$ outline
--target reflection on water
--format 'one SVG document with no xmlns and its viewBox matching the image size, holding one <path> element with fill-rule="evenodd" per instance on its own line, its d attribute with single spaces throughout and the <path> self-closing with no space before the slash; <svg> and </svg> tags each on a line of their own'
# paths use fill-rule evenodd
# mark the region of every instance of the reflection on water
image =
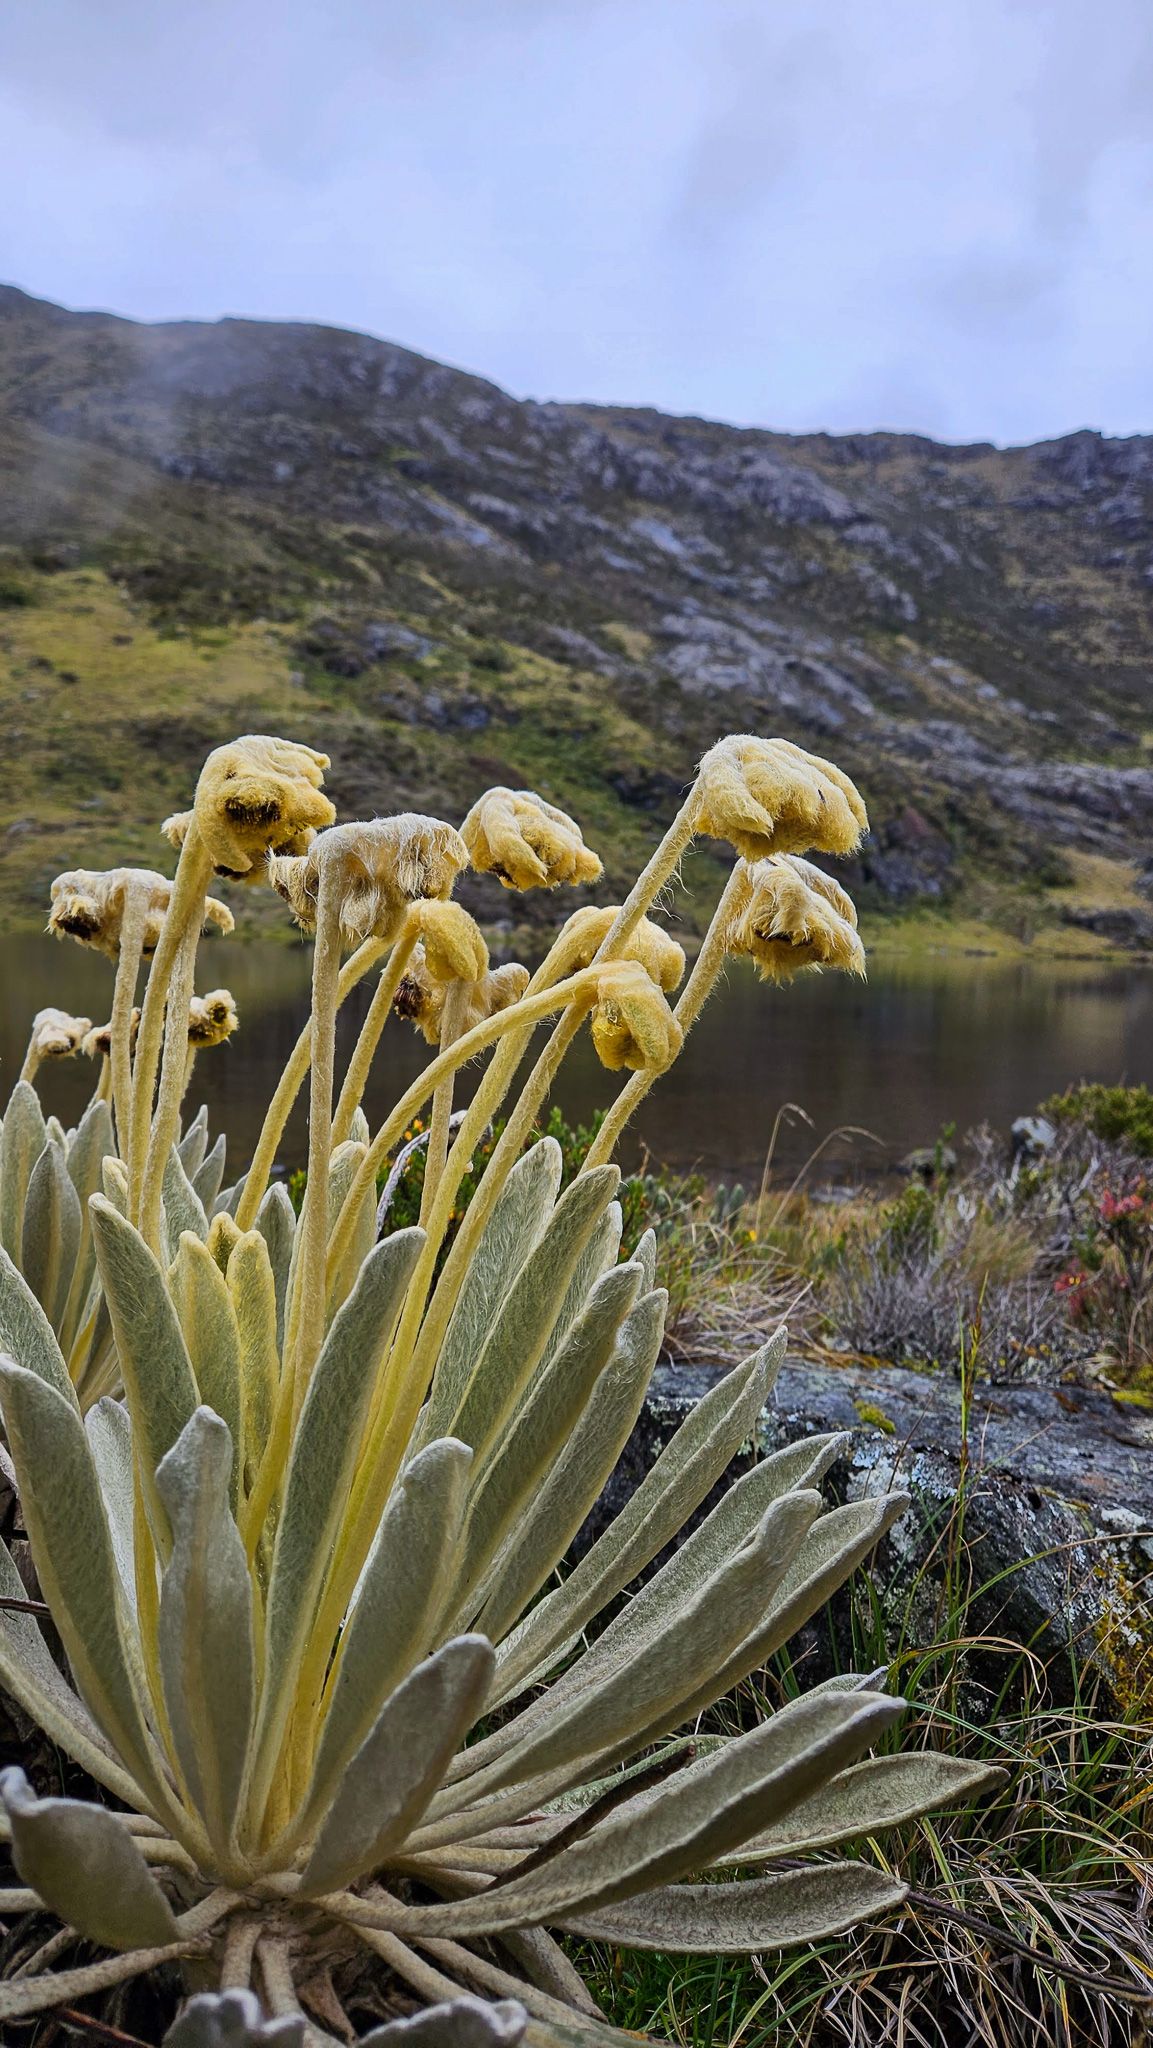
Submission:
<svg viewBox="0 0 1153 2048">
<path fill-rule="evenodd" d="M 874 963 L 866 986 L 835 976 L 809 978 L 780 993 L 737 970 L 698 1024 L 680 1061 L 649 1098 L 638 1119 L 637 1137 L 665 1162 L 747 1180 L 758 1175 L 778 1110 L 789 1101 L 806 1109 L 818 1137 L 843 1124 L 865 1125 L 879 1138 L 879 1147 L 857 1146 L 857 1159 L 884 1163 L 933 1138 L 945 1121 L 964 1129 L 984 1119 L 1002 1128 L 1053 1090 L 1079 1079 L 1153 1083 L 1153 973 L 1136 966 L 895 958 Z M 213 1128 L 228 1130 L 233 1167 L 239 1167 L 255 1139 L 268 1097 L 307 1013 L 311 952 L 304 945 L 207 941 L 201 954 L 200 988 L 226 982 L 237 998 L 242 1027 L 230 1045 L 202 1055 L 190 1099 L 208 1103 Z M 18 1070 L 32 1014 L 49 1003 L 106 1021 L 111 1003 L 112 965 L 80 948 L 25 935 L 0 938 L 0 1089 L 5 1095 Z M 428 1057 L 422 1042 L 394 1019 L 385 1033 L 366 1105 L 376 1122 Z M 584 1117 L 614 1093 L 618 1079 L 601 1071 L 585 1037 L 563 1070 L 558 1097 L 569 1116 Z M 74 1121 L 95 1078 L 86 1060 L 41 1072 L 43 1098 L 65 1121 Z M 812 1149 L 815 1135 L 799 1123 L 782 1131 L 776 1158 L 786 1168 L 800 1165 Z M 367 1007 L 372 977 L 341 1013 L 345 1050 Z M 299 1106 L 284 1147 L 289 1164 L 301 1159 L 306 1138 Z"/>
</svg>

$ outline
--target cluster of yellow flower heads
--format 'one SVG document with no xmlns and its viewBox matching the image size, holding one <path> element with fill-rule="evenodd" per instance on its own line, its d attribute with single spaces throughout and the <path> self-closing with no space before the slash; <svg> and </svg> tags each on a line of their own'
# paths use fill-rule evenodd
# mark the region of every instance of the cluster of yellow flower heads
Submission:
<svg viewBox="0 0 1153 2048">
<path fill-rule="evenodd" d="M 174 847 L 182 847 L 194 823 L 216 873 L 231 880 L 262 881 L 264 862 L 269 852 L 290 856 L 304 853 L 318 830 L 332 825 L 336 814 L 332 801 L 321 793 L 324 772 L 330 765 L 329 757 L 306 746 L 271 736 L 249 735 L 212 751 L 200 775 L 192 810 L 169 817 L 161 830 Z"/>
<path fill-rule="evenodd" d="M 418 946 L 397 988 L 393 1003 L 397 1015 L 411 1022 L 430 1046 L 439 1045 L 449 981 L 431 972 L 426 949 Z M 519 963 L 511 962 L 466 980 L 464 1004 L 459 1026 L 461 1035 L 521 999 L 529 983 L 529 970 Z"/>
<path fill-rule="evenodd" d="M 269 852 L 266 874 L 304 930 L 315 932 L 322 884 L 334 893 L 341 936 L 352 946 L 372 937 L 388 943 L 397 937 L 410 904 L 421 899 L 446 899 L 469 859 L 462 837 L 450 824 L 417 814 L 405 813 L 385 819 L 336 825 L 319 835 L 305 852 L 293 856 Z"/>
<path fill-rule="evenodd" d="M 742 865 L 748 891 L 728 930 L 729 951 L 752 959 L 763 979 L 783 984 L 805 968 L 830 967 L 860 975 L 865 973 L 865 952 L 857 930 L 857 913 L 850 897 L 837 881 L 797 855 L 777 855 Z"/>
<path fill-rule="evenodd" d="M 46 1060 L 72 1057 L 82 1049 L 87 1035 L 91 1030 L 91 1019 L 77 1017 L 53 1007 L 45 1007 L 34 1016 L 28 1050 L 30 1058 L 37 1063 Z"/>
<path fill-rule="evenodd" d="M 393 1000 L 431 1044 L 439 1042 L 449 986 L 468 992 L 455 1002 L 455 1028 L 463 1032 L 519 1001 L 529 983 L 526 970 L 516 964 L 491 970 L 484 938 L 470 913 L 451 899 L 457 879 L 470 866 L 517 890 L 596 882 L 603 867 L 570 816 L 531 791 L 496 787 L 477 800 L 460 829 L 420 813 L 339 825 L 322 785 L 329 757 L 293 742 L 252 734 L 215 750 L 201 771 L 192 808 L 165 821 L 168 840 L 230 880 L 271 882 L 307 933 L 330 915 L 342 943 L 417 941 Z M 735 734 L 706 752 L 684 812 L 688 833 L 726 839 L 740 856 L 718 937 L 725 954 L 752 959 L 763 978 L 783 983 L 802 970 L 830 967 L 863 974 L 864 956 L 854 907 L 844 888 L 800 855 L 853 853 L 868 825 L 864 804 L 851 780 L 835 765 L 785 740 Z M 680 1048 L 683 1030 L 667 1000 L 682 982 L 686 956 L 673 938 L 646 915 L 621 916 L 614 907 L 582 906 L 567 920 L 552 953 L 557 976 L 597 972 L 588 992 L 593 1042 L 604 1065 L 653 1073 L 668 1065 Z M 148 869 L 118 868 L 106 872 L 70 871 L 52 884 L 49 929 L 117 957 L 128 929 L 143 955 L 155 951 L 173 900 L 174 882 Z M 227 990 L 192 999 L 188 1040 L 193 1048 L 222 1043 L 237 1027 L 235 1007 Z M 111 1026 L 58 1022 L 59 1053 L 44 1012 L 44 1058 L 76 1050 L 109 1053 Z M 207 896 L 202 916 L 228 932 L 234 920 L 224 905 Z"/>
<path fill-rule="evenodd" d="M 80 1050 L 88 1058 L 111 1058 L 113 1025 L 110 1019 L 106 1024 L 90 1028 L 83 1040 Z M 129 1036 L 130 1050 L 134 1050 L 141 1017 L 140 1007 L 134 1005 L 130 1013 Z"/>
<path fill-rule="evenodd" d="M 411 1021 L 430 1046 L 440 1044 L 448 989 L 457 986 L 463 997 L 456 1014 L 457 1035 L 461 1035 L 518 1001 L 529 982 L 528 970 L 516 962 L 490 970 L 488 949 L 477 923 L 462 906 L 446 900 L 431 900 L 415 905 L 410 915 L 421 936 L 392 1000 L 397 1014 Z"/>
<path fill-rule="evenodd" d="M 640 964 L 656 986 L 666 994 L 675 990 L 683 979 L 686 957 L 681 946 L 661 927 L 647 917 L 642 917 L 622 946 L 620 957 Z M 569 973 L 591 965 L 608 935 L 617 914 L 616 909 L 585 906 L 573 913 L 563 928 L 558 941 L 557 956 L 563 972 Z"/>
<path fill-rule="evenodd" d="M 519 891 L 598 881 L 603 871 L 600 859 L 584 843 L 580 828 L 568 815 L 530 791 L 518 791 L 499 786 L 487 791 L 471 809 L 460 830 L 473 868 L 494 875 L 504 887 Z"/>
<path fill-rule="evenodd" d="M 155 951 L 171 901 L 172 881 L 156 872 L 142 868 L 120 867 L 104 871 L 72 870 L 58 876 L 51 885 L 48 931 L 56 937 L 70 937 L 114 959 L 118 957 L 126 916 L 131 914 L 130 904 L 135 900 L 143 920 L 140 944 L 146 958 Z M 209 896 L 204 903 L 204 922 L 215 924 L 222 933 L 232 932 L 235 920 L 225 904 Z"/>
<path fill-rule="evenodd" d="M 190 1047 L 199 1050 L 217 1046 L 225 1042 L 238 1027 L 238 1018 L 231 992 L 222 988 L 191 998 L 189 1013 L 188 1038 Z"/>
<path fill-rule="evenodd" d="M 851 779 L 833 764 L 782 739 L 763 740 L 748 734 L 725 737 L 703 757 L 695 788 L 693 821 L 697 832 L 729 841 L 746 860 L 755 861 L 770 855 L 816 851 L 841 856 L 854 852 L 869 824 L 864 804 Z"/>
<path fill-rule="evenodd" d="M 679 1053 L 683 1033 L 660 988 L 638 958 L 607 961 L 597 978 L 596 999 L 591 1028 L 593 1043 L 603 1066 L 611 1070 L 625 1069 L 661 1073 Z"/>
</svg>

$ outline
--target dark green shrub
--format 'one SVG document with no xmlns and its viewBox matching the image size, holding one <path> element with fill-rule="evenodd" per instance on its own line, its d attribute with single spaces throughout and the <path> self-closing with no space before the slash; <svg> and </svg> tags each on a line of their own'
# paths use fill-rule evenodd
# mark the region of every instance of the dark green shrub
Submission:
<svg viewBox="0 0 1153 2048">
<path fill-rule="evenodd" d="M 1060 1126 L 1082 1122 L 1101 1140 L 1124 1144 L 1142 1156 L 1153 1157 L 1153 1093 L 1145 1086 L 1112 1086 L 1095 1083 L 1079 1085 L 1062 1094 L 1051 1096 L 1041 1107 L 1041 1114 Z"/>
</svg>

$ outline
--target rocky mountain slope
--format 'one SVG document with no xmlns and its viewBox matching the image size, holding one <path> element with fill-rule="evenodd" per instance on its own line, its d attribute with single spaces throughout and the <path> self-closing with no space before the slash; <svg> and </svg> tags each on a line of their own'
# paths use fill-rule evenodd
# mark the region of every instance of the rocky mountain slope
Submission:
<svg viewBox="0 0 1153 2048">
<path fill-rule="evenodd" d="M 698 752 L 723 730 L 781 731 L 835 757 L 863 782 L 876 827 L 852 879 L 871 908 L 931 906 L 1050 945 L 1153 939 L 1148 849 L 1153 823 L 1153 436 L 1114 441 L 1085 431 L 1034 448 L 946 447 L 912 435 L 786 436 L 631 410 L 515 401 L 491 384 L 369 337 L 315 326 L 228 321 L 151 326 L 61 309 L 0 287 L 0 702 L 8 732 L 0 797 L 0 884 L 8 920 L 36 912 L 61 865 L 158 856 L 151 821 L 184 798 L 201 752 L 240 726 L 278 728 L 329 748 L 342 809 L 436 808 L 454 816 L 486 780 L 531 783 L 578 812 L 617 882 L 671 811 Z"/>
</svg>

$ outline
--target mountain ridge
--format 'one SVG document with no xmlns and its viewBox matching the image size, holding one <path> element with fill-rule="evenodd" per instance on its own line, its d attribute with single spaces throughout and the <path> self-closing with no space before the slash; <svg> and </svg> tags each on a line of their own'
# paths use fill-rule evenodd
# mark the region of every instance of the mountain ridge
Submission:
<svg viewBox="0 0 1153 2048">
<path fill-rule="evenodd" d="M 1064 447 L 1086 439 L 1113 450 L 1153 442 L 1153 434 L 1108 435 L 1101 429 L 1085 425 L 1029 442 L 941 441 L 918 430 L 889 427 L 850 429 L 836 435 L 825 429 L 774 429 L 748 422 L 733 422 L 698 413 L 663 413 L 659 408 L 618 401 L 516 398 L 493 379 L 412 349 L 387 337 L 329 322 L 227 314 L 207 318 L 183 315 L 152 321 L 98 307 L 67 307 L 0 279 L 0 314 L 22 307 L 63 324 L 73 322 L 163 333 L 208 333 L 233 328 L 327 335 L 342 340 L 369 344 L 482 387 L 513 404 L 555 407 L 572 414 L 606 414 L 723 430 L 736 435 L 768 435 L 777 441 L 799 445 L 810 443 L 866 448 L 873 443 L 943 456 L 1028 455 Z"/>
<path fill-rule="evenodd" d="M 533 782 L 584 816 L 618 887 L 713 737 L 725 729 L 779 730 L 839 759 L 867 788 L 876 831 L 850 876 L 872 908 L 940 906 L 1046 942 L 1149 944 L 1153 923 L 1145 866 L 1153 809 L 1153 436 L 1105 437 L 1089 429 L 1015 450 L 890 433 L 789 435 L 634 408 L 513 399 L 492 383 L 384 340 L 300 321 L 140 322 L 64 309 L 0 285 L 0 699 L 14 725 L 23 793 L 0 805 L 0 861 L 16 916 L 58 867 L 111 854 L 154 858 L 147 835 L 115 802 L 125 784 L 169 807 L 186 791 L 198 749 L 222 737 L 243 711 L 326 745 L 342 807 L 459 809 L 484 778 Z"/>
</svg>

